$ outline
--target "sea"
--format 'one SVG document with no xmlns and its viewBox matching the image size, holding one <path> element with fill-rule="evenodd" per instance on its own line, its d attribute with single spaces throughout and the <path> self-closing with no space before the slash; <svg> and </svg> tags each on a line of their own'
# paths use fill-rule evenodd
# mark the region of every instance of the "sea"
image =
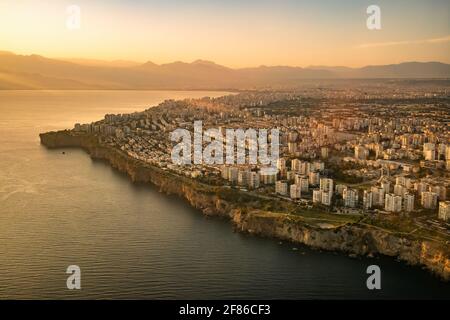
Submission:
<svg viewBox="0 0 450 320">
<path fill-rule="evenodd" d="M 101 161 L 93 160 L 81 149 L 50 150 L 39 144 L 39 133 L 73 127 L 74 123 L 85 123 L 101 119 L 108 113 L 125 113 L 144 110 L 168 99 L 218 97 L 228 92 L 176 91 L 21 91 L 0 91 L 0 299 L 410 299 L 450 299 L 450 285 L 417 266 L 409 266 L 391 257 L 351 258 L 343 254 L 316 250 L 297 244 L 235 232 L 231 223 L 225 219 L 206 217 L 182 199 L 161 193 L 154 186 L 132 183 L 128 177 Z M 381 290 L 369 290 L 366 283 L 369 276 L 366 269 L 372 265 L 380 266 L 381 273 Z M 67 267 L 77 265 L 81 272 L 81 290 L 67 289 Z"/>
</svg>

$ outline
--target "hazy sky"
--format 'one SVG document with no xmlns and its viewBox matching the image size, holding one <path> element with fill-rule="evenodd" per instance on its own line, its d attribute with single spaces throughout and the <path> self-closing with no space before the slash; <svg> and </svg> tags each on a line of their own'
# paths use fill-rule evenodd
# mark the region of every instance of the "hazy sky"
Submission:
<svg viewBox="0 0 450 320">
<path fill-rule="evenodd" d="M 404 61 L 440 61 L 450 63 L 450 0 L 369 0 L 298 0 L 294 1 L 282 0 L 163 0 L 136 0 L 132 1 L 106 0 L 46 0 L 0 0 L 0 49 L 22 54 L 34 53 L 52 57 L 89 58 L 113 60 L 119 59 L 165 63 L 179 60 L 188 62 L 198 59 L 204 59 L 232 67 L 267 65 L 336 65 L 359 66 L 373 64 L 397 63 Z M 371 3 L 381 7 L 381 30 L 368 30 L 366 26 L 366 9 Z M 81 29 L 71 30 L 66 27 L 67 6 L 75 4 L 81 8 Z"/>
</svg>

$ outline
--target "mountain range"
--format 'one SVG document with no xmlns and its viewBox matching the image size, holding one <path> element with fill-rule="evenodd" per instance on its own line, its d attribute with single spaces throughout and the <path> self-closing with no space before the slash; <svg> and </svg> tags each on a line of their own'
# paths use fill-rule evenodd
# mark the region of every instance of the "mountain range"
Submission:
<svg viewBox="0 0 450 320">
<path fill-rule="evenodd" d="M 85 59 L 52 59 L 37 55 L 18 55 L 10 52 L 0 51 L 0 89 L 180 89 L 213 89 L 217 90 L 232 89 L 247 89 L 294 86 L 304 80 L 315 79 L 427 79 L 435 78 L 444 79 L 450 79 L 450 64 L 435 62 L 407 62 L 396 64 L 367 66 L 360 68 L 317 66 L 311 66 L 306 68 L 285 66 L 263 66 L 248 68 L 232 69 L 209 61 L 199 60 L 189 63 L 179 61 L 160 65 L 150 62 L 142 63 L 120 60 L 110 62 L 106 61 Z"/>
</svg>

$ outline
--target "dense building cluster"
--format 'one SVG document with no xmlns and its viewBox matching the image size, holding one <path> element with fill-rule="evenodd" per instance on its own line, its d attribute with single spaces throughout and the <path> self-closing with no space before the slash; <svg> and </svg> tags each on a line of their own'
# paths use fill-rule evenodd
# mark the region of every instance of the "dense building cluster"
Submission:
<svg viewBox="0 0 450 320">
<path fill-rule="evenodd" d="M 418 226 L 437 229 L 449 233 L 450 203 L 447 199 L 447 190 L 450 184 L 450 110 L 446 91 L 431 95 L 425 90 L 416 89 L 395 94 L 374 94 L 361 96 L 361 91 L 321 90 L 319 96 L 307 89 L 304 93 L 271 91 L 242 93 L 213 99 L 207 98 L 177 101 L 169 100 L 143 111 L 130 114 L 106 115 L 103 120 L 88 124 L 76 124 L 73 130 L 74 134 L 97 134 L 102 143 L 121 150 L 130 156 L 160 168 L 214 185 L 224 185 L 267 198 L 275 198 L 296 203 L 300 206 L 311 207 L 316 206 L 333 213 L 359 214 L 416 215 Z M 280 133 L 280 157 L 276 163 L 276 171 L 265 170 L 262 164 L 203 164 L 175 165 L 171 159 L 171 153 L 174 143 L 169 137 L 173 130 L 180 128 L 193 132 L 194 121 L 202 121 L 204 130 L 217 127 L 222 131 L 229 128 L 278 129 Z"/>
</svg>

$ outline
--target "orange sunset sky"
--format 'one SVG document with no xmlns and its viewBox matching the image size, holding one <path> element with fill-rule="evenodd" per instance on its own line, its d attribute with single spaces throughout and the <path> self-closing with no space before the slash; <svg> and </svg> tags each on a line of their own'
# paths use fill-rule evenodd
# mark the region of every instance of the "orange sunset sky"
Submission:
<svg viewBox="0 0 450 320">
<path fill-rule="evenodd" d="M 154 1 L 76 0 L 64 1 L 1 0 L 0 5 L 0 49 L 20 54 L 39 54 L 54 58 L 84 58 L 110 60 L 124 59 L 140 62 L 151 61 L 158 64 L 176 61 L 210 60 L 231 67 L 248 67 L 262 65 L 286 65 L 299 66 L 322 65 L 342 65 L 356 67 L 366 65 L 397 63 L 407 61 L 437 61 L 450 63 L 450 0 L 419 1 L 415 0 L 372 1 L 344 0 L 303 1 L 231 0 L 227 1 L 207 0 L 182 1 L 178 0 Z M 381 9 L 382 30 L 369 30 L 366 26 L 366 7 L 376 3 Z M 68 5 L 77 5 L 81 8 L 80 29 L 70 30 L 66 25 Z"/>
</svg>

